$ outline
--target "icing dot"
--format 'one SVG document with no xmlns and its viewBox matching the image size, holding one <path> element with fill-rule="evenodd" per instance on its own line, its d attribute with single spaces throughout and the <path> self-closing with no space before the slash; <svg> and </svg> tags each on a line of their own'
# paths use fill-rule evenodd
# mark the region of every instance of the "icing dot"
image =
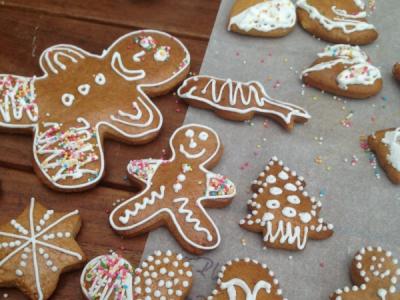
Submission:
<svg viewBox="0 0 400 300">
<path fill-rule="evenodd" d="M 95 79 L 95 83 L 99 85 L 104 85 L 106 83 L 106 79 L 103 73 L 98 73 L 97 75 L 96 73 Z"/>
<path fill-rule="evenodd" d="M 294 208 L 290 207 L 284 207 L 282 211 L 282 214 L 287 217 L 290 218 L 294 218 L 297 214 L 296 210 Z"/>
<path fill-rule="evenodd" d="M 24 273 L 19 269 L 17 269 L 16 272 L 15 272 L 18 277 L 24 276 L 23 275 Z"/>
<path fill-rule="evenodd" d="M 289 191 L 297 191 L 297 187 L 291 183 L 286 183 L 288 184 L 285 184 L 284 188 Z"/>
<path fill-rule="evenodd" d="M 276 182 L 276 177 L 272 175 L 269 175 L 266 179 L 267 183 L 272 184 Z"/>
<path fill-rule="evenodd" d="M 301 203 L 301 202 L 300 198 L 296 195 L 290 195 L 287 197 L 288 203 L 289 201 L 292 205 L 293 204 L 297 205 Z"/>
<path fill-rule="evenodd" d="M 279 178 L 283 180 L 288 180 L 289 176 L 288 175 L 285 171 L 281 171 L 278 175 Z"/>
<path fill-rule="evenodd" d="M 273 200 L 269 200 L 266 202 L 266 206 L 271 209 L 276 209 L 280 207 L 280 202 L 278 200 L 272 199 Z"/>
<path fill-rule="evenodd" d="M 278 187 L 272 187 L 270 190 L 270 192 L 271 194 L 276 196 L 277 195 L 281 195 L 282 193 L 282 189 Z"/>
</svg>

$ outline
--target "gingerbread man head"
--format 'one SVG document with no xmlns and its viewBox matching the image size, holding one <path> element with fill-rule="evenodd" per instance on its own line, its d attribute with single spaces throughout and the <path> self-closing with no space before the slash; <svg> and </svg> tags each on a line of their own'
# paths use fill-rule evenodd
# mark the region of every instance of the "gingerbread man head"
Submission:
<svg viewBox="0 0 400 300">
<path fill-rule="evenodd" d="M 332 300 L 352 300 L 356 299 L 371 300 L 396 300 L 400 299 L 400 294 L 396 290 L 396 286 L 400 273 L 400 269 L 398 265 L 398 260 L 393 257 L 391 252 L 383 250 L 382 247 L 367 247 L 361 249 L 354 257 L 351 267 L 351 278 L 354 286 L 336 290 L 334 294 L 329 298 Z"/>
<path fill-rule="evenodd" d="M 184 45 L 177 39 L 165 33 L 151 30 L 145 30 L 130 33 L 118 39 L 101 55 L 95 55 L 71 45 L 56 45 L 45 50 L 40 58 L 40 65 L 44 73 L 44 76 L 31 78 L 8 75 L 0 75 L 0 126 L 12 129 L 33 129 L 35 135 L 34 148 L 35 168 L 42 179 L 51 187 L 65 191 L 80 190 L 90 188 L 100 180 L 104 172 L 103 141 L 105 137 L 111 137 L 134 144 L 150 142 L 158 133 L 163 121 L 160 112 L 148 97 L 166 93 L 183 80 L 189 70 L 190 56 Z"/>
<path fill-rule="evenodd" d="M 213 166 L 213 161 L 219 160 L 219 154 L 222 150 L 220 140 L 216 132 L 207 127 L 196 124 L 192 124 L 189 126 L 184 126 L 175 132 L 171 138 L 171 148 L 173 151 L 177 160 L 182 161 L 188 160 L 194 163 L 205 164 L 206 166 Z"/>
</svg>

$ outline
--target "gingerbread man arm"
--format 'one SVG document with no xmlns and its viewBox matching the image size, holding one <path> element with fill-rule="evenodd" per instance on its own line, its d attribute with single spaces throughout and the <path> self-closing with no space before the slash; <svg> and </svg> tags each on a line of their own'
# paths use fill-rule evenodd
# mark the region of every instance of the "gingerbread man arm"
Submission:
<svg viewBox="0 0 400 300">
<path fill-rule="evenodd" d="M 141 160 L 134 160 L 130 161 L 127 167 L 127 171 L 131 178 L 141 186 L 143 187 L 149 185 L 153 177 L 160 165 L 164 162 L 163 160 L 143 159 Z"/>
<path fill-rule="evenodd" d="M 31 128 L 35 126 L 38 120 L 39 109 L 35 89 L 34 78 L 13 75 L 1 74 L 0 77 L 0 126 L 12 129 L 22 129 Z"/>
<path fill-rule="evenodd" d="M 228 200 L 232 199 L 236 194 L 236 189 L 234 184 L 231 180 L 224 176 L 210 172 L 207 172 L 207 182 L 206 199 L 207 197 L 206 203 L 214 204 L 219 203 L 224 204 Z"/>
</svg>

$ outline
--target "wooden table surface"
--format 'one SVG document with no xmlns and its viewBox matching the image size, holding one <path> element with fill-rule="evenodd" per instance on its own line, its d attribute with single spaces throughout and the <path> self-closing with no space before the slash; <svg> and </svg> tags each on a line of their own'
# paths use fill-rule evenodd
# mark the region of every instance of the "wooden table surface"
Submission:
<svg viewBox="0 0 400 300">
<path fill-rule="evenodd" d="M 0 0 L 0 73 L 8 73 L 29 76 L 41 74 L 38 59 L 42 51 L 52 45 L 60 43 L 69 43 L 94 53 L 100 53 L 118 37 L 128 32 L 140 29 L 154 29 L 166 31 L 180 38 L 190 51 L 192 58 L 192 72 L 199 72 L 220 2 L 215 0 L 87 0 L 80 1 L 66 0 Z M 59 211 L 69 211 L 79 208 L 83 221 L 83 226 L 77 240 L 89 258 L 107 253 L 111 249 L 117 250 L 136 266 L 140 260 L 146 241 L 146 235 L 131 239 L 124 240 L 113 233 L 108 223 L 108 214 L 116 200 L 131 197 L 136 192 L 126 179 L 126 165 L 129 160 L 135 158 L 161 157 L 164 149 L 172 132 L 182 124 L 187 108 L 174 94 L 153 99 L 164 115 L 164 124 L 160 136 L 150 144 L 138 147 L 130 146 L 114 141 L 107 140 L 105 145 L 106 175 L 98 187 L 83 193 L 64 194 L 50 190 L 42 184 L 33 172 L 32 137 L 16 134 L 0 133 L 0 223 L 4 223 L 20 214 L 33 196 L 47 207 Z M 57 289 L 51 299 L 83 299 L 79 285 L 80 270 L 62 276 Z M 0 300 L 7 294 L 9 299 L 26 299 L 21 293 L 14 289 L 0 289 Z"/>
</svg>

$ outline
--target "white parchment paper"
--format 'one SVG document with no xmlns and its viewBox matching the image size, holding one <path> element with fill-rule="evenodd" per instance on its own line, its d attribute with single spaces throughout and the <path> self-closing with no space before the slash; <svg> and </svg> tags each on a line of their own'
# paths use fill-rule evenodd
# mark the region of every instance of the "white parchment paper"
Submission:
<svg viewBox="0 0 400 300">
<path fill-rule="evenodd" d="M 302 87 L 298 72 L 312 63 L 316 56 L 327 44 L 312 37 L 298 26 L 289 36 L 279 39 L 268 39 L 248 37 L 226 32 L 227 17 L 234 0 L 223 0 L 214 28 L 201 71 L 202 74 L 245 81 L 257 80 L 263 83 L 271 96 L 303 106 L 314 117 L 307 124 L 297 126 L 293 133 L 289 133 L 273 122 L 268 122 L 268 129 L 264 125 L 265 118 L 255 117 L 251 123 L 231 122 L 219 118 L 209 111 L 189 108 L 185 123 L 195 122 L 210 126 L 219 133 L 225 148 L 225 153 L 215 171 L 230 177 L 237 184 L 238 194 L 230 207 L 218 210 L 208 210 L 220 229 L 223 239 L 219 248 L 200 257 L 193 257 L 194 271 L 194 285 L 189 299 L 203 299 L 210 294 L 216 283 L 215 277 L 222 264 L 236 257 L 251 257 L 268 264 L 280 281 L 284 294 L 288 299 L 301 300 L 317 300 L 328 299 L 329 294 L 338 288 L 350 285 L 349 266 L 355 252 L 365 245 L 380 245 L 400 256 L 399 230 L 400 226 L 400 189 L 389 182 L 382 170 L 378 168 L 381 178 L 377 179 L 368 155 L 359 146 L 360 137 L 376 130 L 400 126 L 400 86 L 391 78 L 391 70 L 395 61 L 400 60 L 399 0 L 377 1 L 377 7 L 370 20 L 378 28 L 380 35 L 378 42 L 363 48 L 370 56 L 374 64 L 382 69 L 384 88 L 380 95 L 365 101 L 341 101 L 316 90 Z M 322 201 L 323 205 L 321 216 L 335 225 L 335 235 L 326 241 L 309 241 L 305 250 L 297 253 L 269 249 L 264 251 L 261 235 L 249 232 L 239 227 L 238 222 L 247 213 L 246 200 L 250 197 L 249 186 L 273 155 L 278 156 L 289 167 L 305 177 L 308 192 Z M 159 229 L 150 234 L 144 257 L 157 249 L 184 252 L 165 229 Z M 347 117 L 351 127 L 347 128 L 340 123 Z"/>
</svg>

